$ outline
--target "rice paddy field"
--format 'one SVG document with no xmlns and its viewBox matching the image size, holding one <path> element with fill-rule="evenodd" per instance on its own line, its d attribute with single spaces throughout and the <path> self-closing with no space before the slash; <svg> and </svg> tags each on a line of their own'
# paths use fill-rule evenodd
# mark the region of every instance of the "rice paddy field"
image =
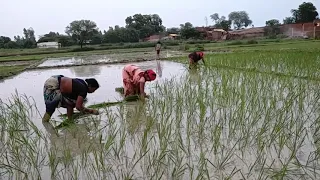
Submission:
<svg viewBox="0 0 320 180">
<path fill-rule="evenodd" d="M 73 125 L 57 128 L 63 120 L 58 111 L 50 123 L 41 123 L 41 117 L 44 112 L 42 93 L 43 82 L 52 74 L 62 73 L 68 76 L 87 77 L 95 77 L 102 82 L 101 88 L 96 95 L 89 95 L 87 105 L 121 100 L 121 96 L 113 89 L 121 86 L 121 69 L 124 65 L 89 66 L 91 70 L 80 69 L 76 71 L 71 68 L 60 69 L 35 70 L 26 72 L 0 83 L 2 103 L 0 105 L 0 179 L 140 179 L 164 179 L 168 180 L 187 179 L 318 179 L 320 175 L 320 123 L 320 78 L 319 69 L 320 61 L 319 50 L 306 49 L 301 49 L 245 51 L 229 53 L 211 54 L 206 56 L 206 65 L 199 64 L 197 68 L 189 70 L 186 57 L 176 57 L 158 62 L 139 63 L 141 67 L 154 69 L 162 75 L 154 82 L 147 84 L 147 92 L 151 97 L 144 102 L 140 101 L 115 104 L 108 106 L 98 106 L 101 115 L 79 117 Z M 60 114 L 67 112 L 62 108 Z M 26 80 L 30 83 L 22 85 Z"/>
</svg>

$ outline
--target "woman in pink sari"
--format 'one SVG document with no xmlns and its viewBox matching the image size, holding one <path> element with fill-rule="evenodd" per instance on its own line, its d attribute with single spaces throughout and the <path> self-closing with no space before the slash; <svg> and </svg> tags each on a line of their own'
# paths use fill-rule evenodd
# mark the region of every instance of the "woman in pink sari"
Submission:
<svg viewBox="0 0 320 180">
<path fill-rule="evenodd" d="M 122 73 L 124 90 L 124 94 L 126 98 L 128 96 L 131 95 L 139 95 L 143 97 L 147 97 L 147 96 L 144 90 L 145 86 L 145 83 L 148 81 L 152 81 L 156 79 L 156 73 L 152 70 L 151 69 L 144 71 L 142 70 L 138 67 L 134 65 L 127 65 L 123 68 Z"/>
</svg>

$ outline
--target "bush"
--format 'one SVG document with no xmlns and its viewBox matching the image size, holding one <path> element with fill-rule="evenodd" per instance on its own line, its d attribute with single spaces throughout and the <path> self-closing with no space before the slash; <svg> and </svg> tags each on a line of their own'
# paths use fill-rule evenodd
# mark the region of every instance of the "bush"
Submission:
<svg viewBox="0 0 320 180">
<path fill-rule="evenodd" d="M 103 47 L 109 47 L 113 45 L 111 44 L 101 44 L 98 46 Z"/>
<path fill-rule="evenodd" d="M 200 44 L 211 43 L 211 41 L 209 40 L 193 40 L 185 42 L 187 44 Z"/>
<path fill-rule="evenodd" d="M 71 50 L 71 52 L 77 52 L 88 51 L 92 51 L 96 49 L 92 47 L 84 47 L 82 48 L 76 48 Z"/>
<path fill-rule="evenodd" d="M 179 50 L 186 51 L 190 49 L 190 46 L 187 44 L 182 44 L 179 46 Z"/>
<path fill-rule="evenodd" d="M 204 45 L 201 45 L 199 44 L 195 46 L 197 48 L 194 50 L 199 51 L 204 51 L 205 50 Z"/>
<path fill-rule="evenodd" d="M 241 41 L 234 41 L 227 44 L 228 45 L 240 45 L 245 44 Z"/>
<path fill-rule="evenodd" d="M 283 39 L 289 37 L 287 35 L 283 34 L 278 34 L 277 37 L 279 39 Z"/>
<path fill-rule="evenodd" d="M 258 41 L 254 40 L 249 40 L 248 39 L 247 44 L 258 44 Z"/>
</svg>

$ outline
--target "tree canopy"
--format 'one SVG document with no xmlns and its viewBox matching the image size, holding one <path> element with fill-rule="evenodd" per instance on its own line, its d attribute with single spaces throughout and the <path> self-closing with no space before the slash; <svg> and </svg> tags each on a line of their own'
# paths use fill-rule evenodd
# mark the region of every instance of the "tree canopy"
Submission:
<svg viewBox="0 0 320 180">
<path fill-rule="evenodd" d="M 231 20 L 227 20 L 225 16 L 221 16 L 220 18 L 218 13 L 213 13 L 215 14 L 210 15 L 210 19 L 211 18 L 214 23 L 215 21 L 214 27 L 216 28 L 220 28 L 226 30 L 224 31 L 229 31 L 230 27 L 231 29 L 231 24 L 232 24 Z"/>
<path fill-rule="evenodd" d="M 193 25 L 189 22 L 184 23 L 186 24 L 180 24 L 180 32 L 182 37 L 186 39 L 192 38 L 196 38 L 200 37 L 200 32 L 197 31 L 195 27 L 193 27 Z"/>
<path fill-rule="evenodd" d="M 162 24 L 162 20 L 159 15 L 155 14 L 149 15 L 135 14 L 135 15 L 127 17 L 125 20 L 126 26 L 126 28 L 130 28 L 133 33 L 132 29 L 134 29 L 138 32 L 140 40 L 141 39 L 151 36 L 149 35 L 151 35 L 162 32 L 164 32 L 165 28 Z"/>
<path fill-rule="evenodd" d="M 318 18 L 319 15 L 315 6 L 310 2 L 303 2 L 302 5 L 301 3 L 297 9 L 293 9 L 290 11 L 292 15 L 291 17 L 286 17 L 283 21 L 284 24 L 298 23 L 302 23 L 311 22 Z"/>
<path fill-rule="evenodd" d="M 71 22 L 69 26 L 67 26 L 65 32 L 70 36 L 77 42 L 80 44 L 81 48 L 82 48 L 84 42 L 91 39 L 92 38 L 94 34 L 98 33 L 98 29 L 96 23 L 90 20 L 76 20 L 72 22 Z"/>
<path fill-rule="evenodd" d="M 233 11 L 235 12 L 231 12 L 228 16 L 229 19 L 232 23 L 235 29 L 241 29 L 243 27 L 247 27 L 252 24 L 252 20 L 250 20 L 249 15 L 246 11 Z"/>
</svg>

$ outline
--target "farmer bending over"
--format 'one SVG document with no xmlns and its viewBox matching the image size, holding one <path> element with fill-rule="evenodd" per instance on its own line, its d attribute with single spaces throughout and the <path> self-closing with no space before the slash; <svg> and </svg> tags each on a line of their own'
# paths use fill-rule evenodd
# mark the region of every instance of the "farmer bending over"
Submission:
<svg viewBox="0 0 320 180">
<path fill-rule="evenodd" d="M 195 52 L 191 53 L 188 55 L 189 59 L 190 68 L 192 65 L 196 65 L 198 62 L 198 61 L 202 60 L 205 65 L 204 57 L 204 53 L 202 52 Z"/>
<path fill-rule="evenodd" d="M 83 113 L 88 113 L 97 115 L 100 113 L 96 110 L 90 109 L 83 107 L 83 102 L 87 95 L 87 93 L 91 93 L 96 92 L 94 91 L 100 87 L 96 79 L 92 78 L 84 80 L 76 78 L 69 78 L 62 75 L 56 75 L 58 76 L 53 76 L 46 80 L 44 86 L 43 92 L 46 108 L 46 112 L 43 118 L 43 122 L 48 122 L 50 119 L 56 108 L 62 107 L 67 108 L 67 112 L 68 120 L 72 120 L 73 110 L 75 106 L 77 110 Z"/>
<path fill-rule="evenodd" d="M 156 79 L 156 74 L 152 69 L 144 71 L 142 70 L 138 67 L 134 65 L 127 65 L 123 68 L 122 72 L 124 91 L 124 96 L 126 97 L 130 95 L 139 95 L 143 98 L 148 97 L 145 92 L 144 90 L 145 86 L 145 83 L 148 81 L 152 81 Z"/>
</svg>

